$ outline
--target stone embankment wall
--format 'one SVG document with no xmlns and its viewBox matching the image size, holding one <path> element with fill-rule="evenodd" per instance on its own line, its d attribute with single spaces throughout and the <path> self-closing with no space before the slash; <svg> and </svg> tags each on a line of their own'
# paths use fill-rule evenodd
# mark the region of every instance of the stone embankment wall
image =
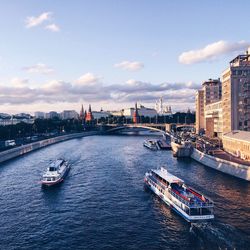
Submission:
<svg viewBox="0 0 250 250">
<path fill-rule="evenodd" d="M 57 143 L 72 139 L 78 138 L 86 136 L 96 135 L 100 133 L 98 132 L 81 132 L 83 133 L 69 134 L 47 139 L 35 142 L 18 147 L 1 152 L 0 153 L 0 163 L 11 159 L 25 154 L 38 149 Z"/>
<path fill-rule="evenodd" d="M 192 154 L 191 153 L 191 158 L 201 163 L 206 166 L 213 168 L 220 171 L 231 175 L 245 180 L 250 181 L 250 167 L 240 164 L 221 159 L 216 157 L 205 154 L 194 148 Z"/>
<path fill-rule="evenodd" d="M 176 142 L 171 142 L 171 147 L 173 151 L 173 155 L 177 157 L 190 157 L 191 153 L 192 153 L 192 149 L 191 145 L 189 146 L 184 145 L 175 143 Z"/>
</svg>

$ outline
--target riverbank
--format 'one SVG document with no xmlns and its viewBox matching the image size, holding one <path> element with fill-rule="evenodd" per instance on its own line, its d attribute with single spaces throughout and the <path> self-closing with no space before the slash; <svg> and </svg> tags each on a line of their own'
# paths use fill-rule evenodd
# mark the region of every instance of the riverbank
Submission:
<svg viewBox="0 0 250 250">
<path fill-rule="evenodd" d="M 64 135 L 47 139 L 31 143 L 24 145 L 1 152 L 0 153 L 0 163 L 20 156 L 39 149 L 50 145 L 68 140 L 79 138 L 87 136 L 96 135 L 100 134 L 100 132 L 95 131 L 91 131 L 89 132 L 85 132 L 73 134 Z"/>
<path fill-rule="evenodd" d="M 212 168 L 227 174 L 240 178 L 245 180 L 250 181 L 250 168 L 249 166 L 230 161 L 224 160 L 220 158 L 206 154 L 194 148 L 190 156 L 193 159 L 199 162 L 204 165 Z"/>
<path fill-rule="evenodd" d="M 189 157 L 198 162 L 208 167 L 210 167 L 217 170 L 222 172 L 245 180 L 250 181 L 250 166 L 246 164 L 242 164 L 242 161 L 238 160 L 238 161 L 231 159 L 233 160 L 227 160 L 231 158 L 226 157 L 222 158 L 221 155 L 217 154 L 218 156 L 214 155 L 212 156 L 200 151 L 192 146 L 191 144 L 180 144 L 173 142 L 171 142 L 172 149 L 173 151 L 173 155 L 177 157 Z"/>
</svg>

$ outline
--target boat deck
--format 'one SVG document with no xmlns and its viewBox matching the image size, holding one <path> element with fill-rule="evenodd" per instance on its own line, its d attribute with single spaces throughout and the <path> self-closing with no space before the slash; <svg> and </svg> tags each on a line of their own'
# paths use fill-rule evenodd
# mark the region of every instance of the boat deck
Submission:
<svg viewBox="0 0 250 250">
<path fill-rule="evenodd" d="M 210 200 L 203 196 L 201 194 L 190 188 L 189 187 L 185 188 L 175 183 L 171 184 L 171 190 L 168 191 L 172 194 L 172 195 L 191 208 L 204 207 L 211 207 L 214 205 L 213 204 Z M 166 184 L 162 181 L 158 179 L 151 175 L 149 178 L 158 185 L 164 190 L 168 188 L 167 187 Z"/>
</svg>

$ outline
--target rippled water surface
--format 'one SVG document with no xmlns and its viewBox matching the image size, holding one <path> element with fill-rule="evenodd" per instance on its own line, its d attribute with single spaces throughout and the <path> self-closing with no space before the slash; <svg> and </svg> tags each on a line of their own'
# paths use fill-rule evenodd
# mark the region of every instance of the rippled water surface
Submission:
<svg viewBox="0 0 250 250">
<path fill-rule="evenodd" d="M 213 249 L 218 246 L 241 249 L 246 249 L 249 243 L 250 223 L 250 185 L 246 182 L 229 176 L 203 166 L 193 161 L 181 160 L 172 157 L 171 151 L 149 151 L 141 145 L 145 136 L 93 136 L 69 141 L 51 146 L 0 165 L 0 216 L 1 220 L 0 233 L 0 249 Z M 165 164 L 171 172 L 213 199 L 215 203 L 215 221 L 209 224 L 195 225 L 191 229 L 189 224 L 171 210 L 149 191 L 144 189 L 143 180 L 144 174 L 148 169 L 158 167 Z M 60 185 L 50 188 L 41 188 L 39 181 L 49 161 L 59 157 L 64 157 L 72 162 L 72 167 L 65 181 Z"/>
</svg>

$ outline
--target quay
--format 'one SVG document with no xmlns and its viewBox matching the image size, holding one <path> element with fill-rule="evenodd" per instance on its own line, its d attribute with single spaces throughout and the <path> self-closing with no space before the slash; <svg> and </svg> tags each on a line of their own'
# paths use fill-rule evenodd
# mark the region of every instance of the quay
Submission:
<svg viewBox="0 0 250 250">
<path fill-rule="evenodd" d="M 210 155 L 199 150 L 195 148 L 195 147 L 188 143 L 183 144 L 179 144 L 174 142 L 171 142 L 171 144 L 173 151 L 174 156 L 179 157 L 189 157 L 198 162 L 206 166 L 222 172 L 245 180 L 250 181 L 250 162 L 244 161 L 225 152 L 221 150 L 220 150 L 213 155 Z"/>
<path fill-rule="evenodd" d="M 79 133 L 69 134 L 51 138 L 27 144 L 24 145 L 0 152 L 0 163 L 23 155 L 38 149 L 57 143 L 69 140 L 83 137 L 88 136 L 97 135 L 101 133 L 97 131 L 88 131 L 90 132 L 85 132 Z"/>
</svg>

